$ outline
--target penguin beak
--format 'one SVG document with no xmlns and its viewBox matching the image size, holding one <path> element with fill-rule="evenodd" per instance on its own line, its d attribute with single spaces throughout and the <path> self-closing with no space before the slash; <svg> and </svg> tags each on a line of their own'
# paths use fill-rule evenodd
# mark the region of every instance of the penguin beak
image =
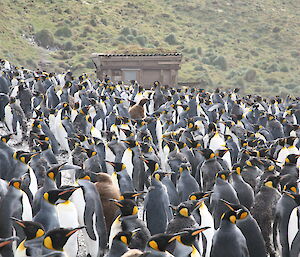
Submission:
<svg viewBox="0 0 300 257">
<path fill-rule="evenodd" d="M 193 236 L 197 235 L 210 228 L 212 227 L 202 227 L 204 228 L 200 228 L 196 230 L 193 232 L 192 231 L 192 236 Z"/>
<path fill-rule="evenodd" d="M 75 233 L 79 230 L 84 229 L 82 228 L 86 228 L 86 226 L 81 226 L 83 227 L 79 227 L 72 230 L 68 233 L 67 232 L 66 237 L 70 237 L 71 235 Z"/>
<path fill-rule="evenodd" d="M 146 159 L 144 158 L 146 157 L 140 156 L 140 159 L 146 163 L 148 163 L 150 162 Z"/>
<path fill-rule="evenodd" d="M 0 242 L 0 248 L 1 248 L 13 242 L 14 241 L 16 241 L 20 239 L 19 237 L 10 237 L 8 238 L 0 240 L 3 242 Z"/>
<path fill-rule="evenodd" d="M 78 189 L 82 187 L 80 186 L 79 186 L 72 188 L 68 188 L 59 193 L 58 192 L 58 196 L 60 196 L 64 194 L 69 192 L 73 192 Z"/>
<path fill-rule="evenodd" d="M 61 166 L 63 167 L 58 170 L 68 170 L 73 169 L 78 170 L 83 168 L 81 167 L 80 166 L 66 163 Z"/>
<path fill-rule="evenodd" d="M 13 220 L 19 225 L 24 228 L 26 227 L 23 222 L 23 221 L 13 217 L 10 218 Z"/>
<path fill-rule="evenodd" d="M 109 199 L 109 201 L 115 202 L 113 203 L 120 207 L 124 207 L 123 206 L 118 200 L 114 199 Z"/>
<path fill-rule="evenodd" d="M 104 162 L 108 163 L 114 167 L 116 166 L 114 162 L 108 161 L 106 161 Z"/>
<path fill-rule="evenodd" d="M 218 200 L 222 202 L 232 211 L 236 211 L 235 210 L 231 205 L 230 203 L 223 199 Z"/>
<path fill-rule="evenodd" d="M 138 192 L 132 195 L 132 197 L 136 197 L 146 193 L 145 191 L 141 191 L 143 192 Z"/>
<path fill-rule="evenodd" d="M 196 207 L 200 206 L 204 201 L 208 199 L 208 197 L 204 197 L 201 199 L 196 203 Z"/>
</svg>

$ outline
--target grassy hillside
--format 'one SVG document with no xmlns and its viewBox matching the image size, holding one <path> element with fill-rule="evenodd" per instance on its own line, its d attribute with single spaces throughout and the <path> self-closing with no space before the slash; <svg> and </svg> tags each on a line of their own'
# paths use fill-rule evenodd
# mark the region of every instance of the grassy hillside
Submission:
<svg viewBox="0 0 300 257">
<path fill-rule="evenodd" d="M 84 72 L 93 73 L 94 68 L 90 58 L 91 52 L 105 52 L 111 50 L 122 49 L 132 45 L 132 48 L 162 48 L 183 53 L 184 57 L 179 81 L 201 82 L 202 87 L 212 87 L 221 86 L 225 87 L 238 86 L 244 89 L 245 93 L 257 92 L 264 95 L 273 94 L 297 93 L 300 89 L 300 6 L 296 0 L 254 0 L 250 1 L 238 0 L 191 0 L 187 1 L 173 0 L 60 0 L 1 0 L 0 25 L 0 55 L 14 63 L 31 68 L 41 67 L 45 69 L 58 71 L 72 69 L 77 74 Z"/>
</svg>

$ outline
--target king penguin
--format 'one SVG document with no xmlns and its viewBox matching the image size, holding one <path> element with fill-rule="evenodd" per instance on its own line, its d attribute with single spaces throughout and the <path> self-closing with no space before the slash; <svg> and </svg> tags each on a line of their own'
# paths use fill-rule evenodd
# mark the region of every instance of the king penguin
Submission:
<svg viewBox="0 0 300 257">
<path fill-rule="evenodd" d="M 231 257 L 249 257 L 249 254 L 245 238 L 241 231 L 237 228 L 236 223 L 237 218 L 236 217 L 236 212 L 230 210 L 223 214 L 221 218 L 221 222 L 219 228 L 214 235 L 213 240 L 211 253 L 210 257 L 224 257 L 222 256 Z"/>
</svg>

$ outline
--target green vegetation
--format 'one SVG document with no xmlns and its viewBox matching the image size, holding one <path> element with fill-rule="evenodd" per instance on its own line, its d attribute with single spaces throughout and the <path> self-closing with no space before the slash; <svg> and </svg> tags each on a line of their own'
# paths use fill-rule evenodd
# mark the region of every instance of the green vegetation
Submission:
<svg viewBox="0 0 300 257">
<path fill-rule="evenodd" d="M 89 55 L 94 52 L 139 52 L 141 47 L 146 52 L 161 51 L 181 52 L 184 56 L 182 67 L 179 76 L 179 81 L 201 82 L 201 87 L 225 87 L 240 86 L 246 94 L 255 92 L 262 95 L 291 93 L 296 95 L 300 87 L 300 53 L 299 42 L 300 38 L 299 23 L 300 8 L 295 0 L 255 0 L 251 1 L 237 0 L 222 0 L 218 1 L 198 0 L 183 1 L 175 0 L 123 0 L 2 0 L 0 16 L 0 55 L 14 63 L 31 68 L 41 67 L 46 70 L 60 71 L 71 68 L 77 75 L 83 72 L 94 74 L 94 69 Z"/>
</svg>

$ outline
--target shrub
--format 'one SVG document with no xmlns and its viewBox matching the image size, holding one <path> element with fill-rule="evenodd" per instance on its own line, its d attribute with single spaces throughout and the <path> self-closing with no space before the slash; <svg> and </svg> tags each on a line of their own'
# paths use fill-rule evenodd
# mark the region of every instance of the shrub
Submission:
<svg viewBox="0 0 300 257">
<path fill-rule="evenodd" d="M 49 48 L 54 47 L 55 43 L 53 35 L 49 30 L 45 29 L 40 31 L 35 34 L 35 42 L 40 46 L 45 48 Z"/>
<path fill-rule="evenodd" d="M 171 45 L 176 45 L 178 43 L 174 34 L 172 34 L 168 35 L 165 39 L 165 43 L 166 42 Z"/>
<path fill-rule="evenodd" d="M 147 42 L 147 38 L 144 36 L 138 36 L 136 39 L 138 43 L 142 46 L 145 46 Z"/>
<path fill-rule="evenodd" d="M 70 37 L 72 36 L 72 32 L 69 28 L 65 27 L 59 29 L 55 32 L 55 36 L 60 37 L 67 37 L 65 38 Z"/>
<path fill-rule="evenodd" d="M 126 27 L 122 29 L 120 33 L 123 35 L 127 36 L 127 35 L 131 34 L 130 28 Z"/>
</svg>

